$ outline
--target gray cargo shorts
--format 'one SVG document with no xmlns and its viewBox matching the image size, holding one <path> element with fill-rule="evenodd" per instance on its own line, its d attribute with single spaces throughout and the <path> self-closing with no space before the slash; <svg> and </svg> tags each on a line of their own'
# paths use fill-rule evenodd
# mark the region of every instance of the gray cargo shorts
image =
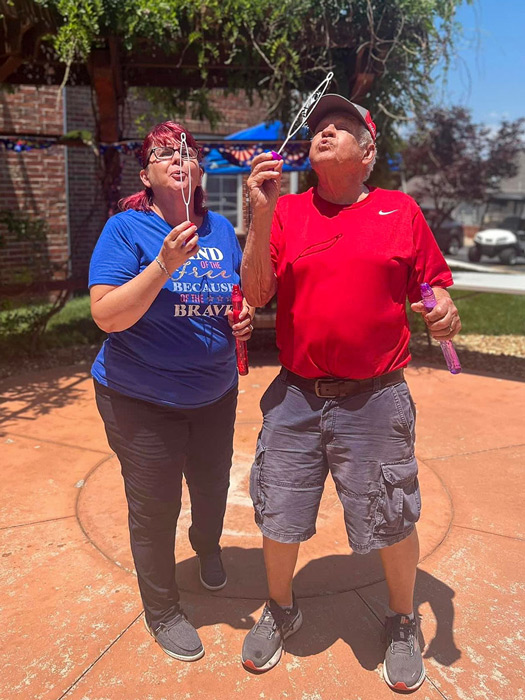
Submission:
<svg viewBox="0 0 525 700">
<path fill-rule="evenodd" d="M 316 533 L 315 525 L 325 480 L 330 470 L 343 508 L 345 523 L 350 547 L 359 554 L 392 545 L 410 535 L 420 515 L 421 506 L 417 463 L 414 453 L 415 427 L 415 407 L 405 380 L 378 390 L 340 398 L 321 398 L 312 391 L 294 386 L 293 379 L 285 379 L 288 371 L 282 370 L 265 392 L 260 403 L 263 416 L 263 426 L 259 435 L 250 481 L 250 492 L 255 510 L 255 520 L 265 537 L 284 543 L 295 543 L 307 540 Z"/>
</svg>

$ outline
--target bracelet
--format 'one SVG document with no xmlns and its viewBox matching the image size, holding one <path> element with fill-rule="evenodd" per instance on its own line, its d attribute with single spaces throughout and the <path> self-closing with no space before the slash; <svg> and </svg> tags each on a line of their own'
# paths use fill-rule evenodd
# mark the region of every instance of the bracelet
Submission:
<svg viewBox="0 0 525 700">
<path fill-rule="evenodd" d="M 161 260 L 157 257 L 155 257 L 155 260 L 163 272 L 169 277 L 171 277 L 171 276 L 168 270 Z"/>
</svg>

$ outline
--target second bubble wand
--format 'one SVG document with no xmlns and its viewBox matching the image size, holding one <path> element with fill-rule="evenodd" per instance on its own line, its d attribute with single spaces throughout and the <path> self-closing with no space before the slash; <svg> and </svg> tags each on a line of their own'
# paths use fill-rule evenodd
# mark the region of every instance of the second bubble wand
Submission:
<svg viewBox="0 0 525 700">
<path fill-rule="evenodd" d="M 283 158 L 281 154 L 290 139 L 303 128 L 308 118 L 326 91 L 333 77 L 333 72 L 329 72 L 323 80 L 311 94 L 307 98 L 302 105 L 294 120 L 290 126 L 286 137 L 278 151 L 270 151 L 275 160 L 282 160 Z"/>
</svg>

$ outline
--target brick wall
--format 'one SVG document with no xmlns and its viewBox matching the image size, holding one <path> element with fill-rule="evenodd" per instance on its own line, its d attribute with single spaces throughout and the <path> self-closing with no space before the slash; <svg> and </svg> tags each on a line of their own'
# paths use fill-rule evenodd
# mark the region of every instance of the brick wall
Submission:
<svg viewBox="0 0 525 700">
<path fill-rule="evenodd" d="M 66 200 L 65 147 L 54 147 L 49 149 L 28 151 L 18 153 L 0 148 L 0 209 L 25 220 L 44 219 L 48 229 L 47 249 L 43 253 L 54 264 L 65 265 L 68 258 L 68 233 Z M 58 88 L 22 86 L 13 93 L 0 92 L 0 131 L 6 133 L 63 134 L 62 101 L 57 101 Z M 35 246 L 28 242 L 16 241 L 16 234 L 10 233 L 5 223 L 0 223 L 0 232 L 7 244 L 0 249 L 0 283 L 15 281 L 24 273 L 23 269 L 34 252 Z"/>
<path fill-rule="evenodd" d="M 100 161 L 89 148 L 77 146 L 54 146 L 49 149 L 15 153 L 0 149 L 0 209 L 7 209 L 24 216 L 45 219 L 49 229 L 47 251 L 50 259 L 57 264 L 65 264 L 70 254 L 70 274 L 76 277 L 85 277 L 93 248 L 107 218 L 106 207 L 100 185 Z M 66 87 L 64 105 L 61 98 L 57 101 L 58 87 L 20 86 L 12 94 L 0 92 L 0 131 L 7 133 L 61 134 L 76 130 L 86 130 L 94 134 L 96 129 L 90 87 Z M 222 90 L 216 92 L 213 101 L 224 117 L 212 133 L 216 136 L 224 136 L 262 121 L 265 115 L 264 105 L 258 100 L 251 107 L 243 95 L 225 95 Z M 169 114 L 153 117 L 150 106 L 139 91 L 134 91 L 124 110 L 125 138 L 138 139 L 157 121 L 170 118 Z M 6 236 L 7 245 L 1 249 L 0 283 L 5 283 L 27 259 L 28 243 L 18 243 L 7 233 L 5 225 L 0 224 L 0 233 Z M 121 192 L 123 197 L 143 188 L 138 176 L 140 165 L 134 154 L 121 154 L 122 172 Z M 179 118 L 195 136 L 209 138 L 212 132 L 207 122 Z M 136 125 L 140 116 L 142 129 Z"/>
<path fill-rule="evenodd" d="M 82 278 L 86 276 L 89 259 L 95 243 L 106 220 L 106 207 L 100 184 L 100 161 L 90 148 L 78 146 L 69 146 L 67 150 L 68 200 L 72 275 Z M 96 127 L 90 87 L 67 87 L 65 91 L 66 115 L 65 132 L 84 130 L 94 135 Z"/>
<path fill-rule="evenodd" d="M 132 138 L 144 136 L 146 131 L 157 122 L 171 119 L 182 124 L 197 137 L 223 137 L 263 121 L 266 117 L 266 109 L 264 103 L 257 97 L 251 106 L 243 93 L 226 95 L 225 90 L 212 90 L 211 105 L 222 114 L 222 118 L 212 130 L 208 122 L 192 119 L 188 113 L 183 117 L 167 113 L 163 114 L 153 113 L 149 104 L 138 89 L 132 91 L 133 99 L 128 101 L 125 112 L 125 120 L 126 136 Z M 140 118 L 142 130 L 136 127 L 137 118 Z"/>
<path fill-rule="evenodd" d="M 213 134 L 223 136 L 233 133 L 254 125 L 262 121 L 266 118 L 266 106 L 259 98 L 255 98 L 251 106 L 244 95 L 240 93 L 236 95 L 226 95 L 223 90 L 216 90 L 211 101 L 212 105 L 221 113 L 223 117 L 213 130 Z M 209 127 L 206 123 L 199 122 L 188 118 L 183 120 L 188 129 L 196 134 L 210 134 Z"/>
</svg>

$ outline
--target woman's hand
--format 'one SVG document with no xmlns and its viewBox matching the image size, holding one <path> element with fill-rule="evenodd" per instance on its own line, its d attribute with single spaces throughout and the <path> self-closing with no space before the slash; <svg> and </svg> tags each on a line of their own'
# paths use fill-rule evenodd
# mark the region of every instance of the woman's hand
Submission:
<svg viewBox="0 0 525 700">
<path fill-rule="evenodd" d="M 272 213 L 275 208 L 280 191 L 283 161 L 275 161 L 270 153 L 262 153 L 255 157 L 252 163 L 252 170 L 247 180 L 247 184 L 250 200 L 250 205 L 253 212 L 267 212 Z"/>
<path fill-rule="evenodd" d="M 199 249 L 198 242 L 197 227 L 189 221 L 185 221 L 171 230 L 165 238 L 158 257 L 161 262 L 167 269 L 170 275 L 190 258 L 197 253 Z"/>
<path fill-rule="evenodd" d="M 233 311 L 229 310 L 227 314 L 229 324 L 232 329 L 232 334 L 234 338 L 245 342 L 249 340 L 252 334 L 253 328 L 251 324 L 255 309 L 247 304 L 243 301 L 243 308 L 239 314 L 239 321 L 234 324 Z"/>
</svg>

